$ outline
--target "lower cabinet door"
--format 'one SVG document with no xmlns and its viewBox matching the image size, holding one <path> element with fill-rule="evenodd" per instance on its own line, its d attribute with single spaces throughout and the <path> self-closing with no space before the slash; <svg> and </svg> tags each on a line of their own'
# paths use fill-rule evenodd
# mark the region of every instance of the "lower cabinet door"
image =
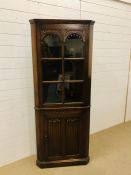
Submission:
<svg viewBox="0 0 131 175">
<path fill-rule="evenodd" d="M 78 110 L 62 110 L 58 111 L 52 112 L 47 112 L 47 111 L 43 113 L 44 121 L 44 141 L 45 145 L 44 147 L 46 151 L 45 152 L 48 161 L 49 160 L 56 160 L 81 157 L 87 151 L 85 151 L 88 140 L 88 126 L 89 120 L 88 122 L 88 117 L 85 112 Z"/>
<path fill-rule="evenodd" d="M 73 156 L 74 154 L 74 156 L 79 155 L 80 151 L 80 147 L 81 131 L 81 120 L 79 116 L 75 116 L 77 117 L 73 117 L 65 118 L 65 143 L 64 141 L 65 147 L 65 155 L 69 156 Z"/>
<path fill-rule="evenodd" d="M 47 128 L 48 140 L 48 144 L 47 142 L 48 146 L 47 146 L 48 148 L 48 156 L 50 157 L 54 156 L 54 157 L 58 156 L 62 156 L 62 136 L 63 138 L 62 131 L 62 119 L 55 117 L 57 118 L 48 118 L 47 121 Z"/>
</svg>

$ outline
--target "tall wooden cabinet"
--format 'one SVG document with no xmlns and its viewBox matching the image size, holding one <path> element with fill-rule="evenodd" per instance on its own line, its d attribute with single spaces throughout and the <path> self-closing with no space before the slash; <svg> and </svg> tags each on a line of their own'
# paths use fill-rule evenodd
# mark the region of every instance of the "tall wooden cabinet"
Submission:
<svg viewBox="0 0 131 175">
<path fill-rule="evenodd" d="M 89 134 L 90 112 L 91 75 L 92 49 L 92 37 L 94 21 L 88 20 L 65 20 L 43 19 L 34 19 L 30 21 L 31 25 L 32 41 L 33 64 L 34 86 L 35 103 L 36 125 L 37 151 L 37 165 L 42 168 L 48 167 L 72 165 L 88 164 L 89 159 Z"/>
</svg>

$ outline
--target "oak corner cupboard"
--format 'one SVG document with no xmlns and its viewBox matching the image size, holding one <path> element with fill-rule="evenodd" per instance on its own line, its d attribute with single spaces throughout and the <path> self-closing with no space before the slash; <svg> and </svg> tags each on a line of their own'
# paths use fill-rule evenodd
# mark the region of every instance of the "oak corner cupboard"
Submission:
<svg viewBox="0 0 131 175">
<path fill-rule="evenodd" d="M 33 66 L 34 84 L 35 105 L 36 125 L 37 153 L 37 165 L 41 168 L 74 165 L 78 165 L 87 164 L 89 160 L 89 136 L 90 114 L 90 104 L 91 82 L 91 73 L 92 51 L 92 47 L 93 27 L 94 21 L 88 20 L 68 20 L 46 19 L 33 19 L 29 21 L 31 25 L 32 43 Z"/>
</svg>

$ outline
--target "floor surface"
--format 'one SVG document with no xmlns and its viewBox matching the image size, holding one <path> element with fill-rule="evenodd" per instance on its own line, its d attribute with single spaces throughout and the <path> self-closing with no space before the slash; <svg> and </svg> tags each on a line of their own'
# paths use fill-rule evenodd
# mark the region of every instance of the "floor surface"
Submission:
<svg viewBox="0 0 131 175">
<path fill-rule="evenodd" d="M 55 168 L 42 169 L 38 168 L 35 164 L 36 156 L 32 156 L 13 163 L 0 168 L 0 175 L 131 175 L 131 122 L 127 122 L 129 123 L 119 125 L 103 131 L 92 135 L 90 139 L 90 162 L 88 165 L 78 166 L 65 167 Z"/>
</svg>

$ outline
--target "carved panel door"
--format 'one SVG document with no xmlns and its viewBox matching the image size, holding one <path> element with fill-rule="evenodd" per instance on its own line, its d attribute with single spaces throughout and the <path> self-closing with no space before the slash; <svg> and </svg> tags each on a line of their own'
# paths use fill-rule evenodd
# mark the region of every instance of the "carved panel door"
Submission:
<svg viewBox="0 0 131 175">
<path fill-rule="evenodd" d="M 50 112 L 46 112 L 44 115 L 46 125 L 45 126 L 44 139 L 45 147 L 48 149 L 44 149 L 48 152 L 44 153 L 45 154 L 47 155 L 47 159 L 50 160 L 56 160 L 64 158 L 74 157 L 79 157 L 82 155 L 83 149 L 83 134 L 81 134 L 85 131 L 84 122 L 85 122 L 84 118 L 88 118 L 82 111 L 74 110 L 63 111 L 61 110 L 56 110 L 58 111 Z"/>
<path fill-rule="evenodd" d="M 76 117 L 70 117 L 65 119 L 65 155 L 70 156 L 79 156 L 80 152 L 80 148 L 81 134 L 81 118 L 78 116 L 74 116 Z"/>
<path fill-rule="evenodd" d="M 48 118 L 47 121 L 47 125 L 48 141 L 48 156 L 49 158 L 53 157 L 57 157 L 62 156 L 62 143 L 63 145 L 62 140 L 63 136 L 62 135 L 62 119 L 56 118 Z"/>
</svg>

